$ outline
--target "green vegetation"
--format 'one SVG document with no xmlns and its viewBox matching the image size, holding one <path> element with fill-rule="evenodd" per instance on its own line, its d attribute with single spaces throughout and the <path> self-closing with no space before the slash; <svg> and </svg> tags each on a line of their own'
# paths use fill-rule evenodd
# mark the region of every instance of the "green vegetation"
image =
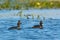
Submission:
<svg viewBox="0 0 60 40">
<path fill-rule="evenodd" d="M 0 9 L 10 9 L 8 8 L 12 9 L 10 8 L 15 9 L 21 9 L 23 5 L 24 7 L 23 6 L 24 9 L 33 8 L 44 9 L 44 8 L 48 9 L 55 8 L 60 8 L 60 2 L 58 1 L 39 1 L 31 2 L 24 4 L 26 3 L 20 4 L 15 4 L 15 5 L 11 7 L 11 5 L 9 1 L 7 2 L 6 2 L 2 4 L 0 4 Z"/>
<path fill-rule="evenodd" d="M 35 8 L 42 8 L 40 9 L 45 8 L 49 8 L 47 9 L 52 8 L 60 8 L 60 2 L 56 1 L 51 1 L 49 2 L 45 1 L 47 2 L 43 1 L 45 2 L 33 2 L 29 3 L 29 6 Z"/>
</svg>

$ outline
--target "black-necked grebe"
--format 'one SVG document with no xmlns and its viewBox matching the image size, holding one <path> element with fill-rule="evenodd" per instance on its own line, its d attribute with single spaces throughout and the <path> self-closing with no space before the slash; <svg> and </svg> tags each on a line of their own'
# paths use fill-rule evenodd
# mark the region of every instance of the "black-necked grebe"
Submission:
<svg viewBox="0 0 60 40">
<path fill-rule="evenodd" d="M 15 26 L 8 29 L 15 29 L 20 30 L 21 29 L 20 26 L 21 23 L 19 19 L 17 25 L 18 26 Z"/>
<path fill-rule="evenodd" d="M 43 27 L 43 25 L 41 24 L 43 24 L 41 20 L 39 24 L 40 25 L 35 25 L 31 28 L 38 28 L 42 29 Z"/>
</svg>

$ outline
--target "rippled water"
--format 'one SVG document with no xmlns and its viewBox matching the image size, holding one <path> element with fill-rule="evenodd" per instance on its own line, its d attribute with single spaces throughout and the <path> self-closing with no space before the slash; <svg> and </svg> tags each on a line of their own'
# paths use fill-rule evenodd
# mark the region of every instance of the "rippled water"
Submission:
<svg viewBox="0 0 60 40">
<path fill-rule="evenodd" d="M 0 40 L 60 40 L 60 19 L 48 19 L 43 21 L 43 27 L 45 28 L 41 29 L 38 29 L 40 28 L 34 29 L 32 28 L 34 24 L 35 25 L 36 23 L 36 26 L 39 22 L 39 20 L 35 19 L 36 20 L 31 19 L 27 19 L 15 18 L 7 18 L 3 19 L 4 18 L 0 19 Z M 20 21 L 22 22 L 21 27 L 23 29 L 19 30 L 8 30 L 9 27 L 16 26 L 16 24 L 18 20 L 22 20 Z"/>
<path fill-rule="evenodd" d="M 33 29 L 32 27 L 35 25 L 39 24 L 39 21 L 41 20 L 37 19 L 33 19 L 29 18 L 31 19 L 21 18 L 18 16 L 13 16 L 9 17 L 9 16 L 4 17 L 6 16 L 2 17 L 2 19 L 0 16 L 0 40 L 60 40 L 60 19 L 50 19 L 43 20 L 43 29 L 38 29 L 40 28 Z M 21 26 L 21 30 L 9 30 L 7 29 L 13 26 L 16 26 L 18 20 L 21 20 L 21 24 L 22 22 Z M 8 15 L 13 14 L 19 12 L 17 11 L 12 11 L 14 12 L 8 11 L 4 10 L 6 11 L 1 11 L 0 9 L 0 15 L 3 14 L 10 14 Z M 56 10 L 55 12 L 54 9 L 51 13 L 55 13 L 54 12 L 58 13 L 59 15 L 60 10 Z M 27 11 L 26 9 L 24 12 L 23 10 L 23 13 L 26 11 L 26 13 L 27 13 L 31 12 L 31 10 L 28 10 L 28 12 Z M 49 11 L 44 10 L 46 11 L 44 11 L 42 10 L 42 13 L 46 13 L 44 12 L 48 13 Z M 35 13 L 38 13 L 37 12 L 38 10 L 37 9 Z M 41 9 L 40 12 L 38 12 L 39 14 L 41 11 Z M 57 16 L 55 17 L 57 18 Z M 58 15 L 58 17 L 59 17 L 59 16 Z"/>
</svg>

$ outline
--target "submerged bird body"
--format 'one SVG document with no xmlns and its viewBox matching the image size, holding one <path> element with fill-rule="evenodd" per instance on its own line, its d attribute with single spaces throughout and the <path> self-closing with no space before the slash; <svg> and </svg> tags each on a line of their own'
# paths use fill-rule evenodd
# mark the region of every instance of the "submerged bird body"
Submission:
<svg viewBox="0 0 60 40">
<path fill-rule="evenodd" d="M 16 27 L 11 27 L 8 29 L 17 29 L 17 25 Z"/>
<path fill-rule="evenodd" d="M 22 29 L 17 27 L 18 26 L 14 26 L 12 27 L 11 27 L 7 30 L 11 30 L 18 29 L 16 30 Z"/>
<path fill-rule="evenodd" d="M 39 25 L 35 25 L 31 28 L 38 28 L 42 29 L 43 27 Z"/>
<path fill-rule="evenodd" d="M 38 28 L 42 29 L 43 27 L 42 22 L 41 20 L 39 25 L 35 25 L 31 28 Z"/>
<path fill-rule="evenodd" d="M 9 30 L 13 29 L 17 29 L 17 30 L 21 29 L 20 26 L 21 22 L 20 24 L 20 20 L 18 20 L 17 26 L 10 27 Z"/>
<path fill-rule="evenodd" d="M 34 25 L 33 28 L 39 28 L 40 25 Z"/>
</svg>

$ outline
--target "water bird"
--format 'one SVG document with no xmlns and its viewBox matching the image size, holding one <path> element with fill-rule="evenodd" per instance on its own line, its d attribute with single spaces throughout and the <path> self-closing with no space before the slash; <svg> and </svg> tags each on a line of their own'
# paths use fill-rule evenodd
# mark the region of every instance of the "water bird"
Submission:
<svg viewBox="0 0 60 40">
<path fill-rule="evenodd" d="M 29 19 L 29 16 L 27 16 L 27 19 Z"/>
<path fill-rule="evenodd" d="M 35 25 L 31 28 L 38 28 L 43 29 L 43 25 L 41 24 L 43 24 L 41 20 L 39 24 L 40 25 Z"/>
<path fill-rule="evenodd" d="M 28 20 L 30 15 L 31 16 L 32 15 L 29 14 L 25 15 L 27 18 Z"/>
<path fill-rule="evenodd" d="M 9 30 L 11 29 L 15 29 L 20 30 L 21 29 L 20 26 L 21 23 L 20 20 L 18 20 L 17 25 L 17 26 L 10 27 Z"/>
</svg>

